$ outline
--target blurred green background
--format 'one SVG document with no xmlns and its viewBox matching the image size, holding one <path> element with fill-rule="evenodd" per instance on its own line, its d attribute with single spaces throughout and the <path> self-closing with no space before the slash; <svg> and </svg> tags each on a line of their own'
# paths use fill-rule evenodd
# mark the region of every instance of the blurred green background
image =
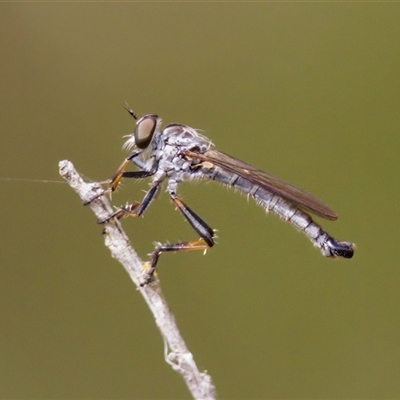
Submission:
<svg viewBox="0 0 400 400">
<path fill-rule="evenodd" d="M 58 161 L 68 158 L 89 181 L 109 178 L 124 157 L 122 136 L 133 131 L 133 121 L 123 108 L 125 99 L 138 115 L 157 112 L 166 123 L 179 122 L 204 130 L 218 148 L 320 196 L 341 216 L 337 222 L 322 221 L 322 225 L 337 239 L 353 241 L 359 246 L 353 260 L 326 260 L 303 235 L 241 196 L 213 183 L 183 184 L 180 196 L 219 232 L 218 244 L 206 256 L 196 253 L 162 255 L 158 271 L 164 293 L 200 369 L 209 370 L 220 398 L 400 398 L 400 271 L 398 258 L 399 222 L 400 40 L 399 3 L 155 3 L 4 3 L 0 5 L 1 92 L 1 259 L 0 398 L 191 398 L 181 377 L 163 361 L 163 344 L 150 313 L 122 267 L 109 256 L 94 216 L 67 185 L 4 180 L 10 178 L 59 180 Z M 196 239 L 196 235 L 163 194 L 141 219 L 123 221 L 134 247 L 144 259 L 155 241 Z M 126 182 L 113 198 L 114 205 L 141 199 L 148 183 Z"/>
</svg>

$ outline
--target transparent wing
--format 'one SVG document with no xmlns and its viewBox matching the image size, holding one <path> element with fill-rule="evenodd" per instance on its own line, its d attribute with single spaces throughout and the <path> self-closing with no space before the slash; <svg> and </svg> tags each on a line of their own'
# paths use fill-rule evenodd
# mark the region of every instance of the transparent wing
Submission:
<svg viewBox="0 0 400 400">
<path fill-rule="evenodd" d="M 208 162 L 226 171 L 237 175 L 247 180 L 253 184 L 258 186 L 287 200 L 301 208 L 327 220 L 336 220 L 339 216 L 327 205 L 315 196 L 280 179 L 264 172 L 256 168 L 214 148 L 211 148 L 203 154 L 191 151 L 184 152 L 187 156 L 196 158 L 202 161 Z"/>
</svg>

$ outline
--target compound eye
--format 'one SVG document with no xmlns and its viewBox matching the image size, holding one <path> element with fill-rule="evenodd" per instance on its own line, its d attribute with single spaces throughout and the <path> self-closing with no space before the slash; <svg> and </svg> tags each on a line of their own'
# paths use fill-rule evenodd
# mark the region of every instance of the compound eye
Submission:
<svg viewBox="0 0 400 400">
<path fill-rule="evenodd" d="M 157 124 L 157 116 L 152 114 L 143 116 L 137 123 L 134 133 L 135 143 L 138 148 L 143 149 L 147 148 L 151 141 L 155 131 Z"/>
</svg>

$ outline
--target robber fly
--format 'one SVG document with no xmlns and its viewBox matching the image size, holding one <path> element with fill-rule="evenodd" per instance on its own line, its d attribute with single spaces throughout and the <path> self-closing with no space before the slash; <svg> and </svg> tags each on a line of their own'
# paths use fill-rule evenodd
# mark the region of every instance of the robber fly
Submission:
<svg viewBox="0 0 400 400">
<path fill-rule="evenodd" d="M 136 121 L 135 129 L 124 145 L 124 149 L 133 150 L 123 162 L 109 182 L 109 188 L 87 202 L 88 204 L 100 196 L 110 194 L 116 189 L 122 178 L 142 179 L 151 177 L 150 188 L 140 203 L 128 204 L 118 209 L 106 219 L 97 222 L 106 223 L 115 218 L 119 219 L 126 216 L 139 217 L 144 213 L 159 191 L 163 182 L 167 181 L 166 190 L 173 202 L 200 237 L 198 240 L 171 244 L 157 243 L 155 249 L 151 254 L 142 282 L 142 286 L 151 282 L 159 257 L 164 252 L 175 251 L 206 250 L 215 244 L 215 234 L 212 228 L 177 196 L 177 189 L 180 181 L 198 179 L 210 179 L 241 191 L 255 200 L 265 211 L 274 213 L 282 219 L 290 223 L 297 229 L 305 234 L 315 247 L 319 248 L 322 254 L 327 257 L 338 257 L 351 258 L 354 252 L 352 243 L 336 240 L 315 223 L 310 214 L 332 221 L 337 220 L 337 214 L 318 198 L 294 186 L 268 174 L 216 149 L 210 140 L 192 128 L 182 124 L 174 123 L 161 128 L 162 120 L 155 114 L 147 114 L 138 119 L 132 110 L 126 109 Z M 124 171 L 131 161 L 141 170 L 131 171 Z"/>
</svg>

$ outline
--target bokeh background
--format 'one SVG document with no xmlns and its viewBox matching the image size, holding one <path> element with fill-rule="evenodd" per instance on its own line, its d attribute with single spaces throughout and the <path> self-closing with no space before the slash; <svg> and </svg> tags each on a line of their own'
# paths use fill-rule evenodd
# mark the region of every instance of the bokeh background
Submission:
<svg viewBox="0 0 400 400">
<path fill-rule="evenodd" d="M 148 309 L 121 266 L 111 259 L 93 215 L 66 184 L 8 180 L 14 178 L 59 180 L 58 161 L 68 158 L 89 181 L 109 178 L 124 157 L 122 136 L 133 131 L 133 121 L 123 108 L 125 99 L 137 114 L 158 113 L 166 123 L 181 122 L 203 130 L 220 149 L 320 196 L 340 215 L 338 222 L 320 221 L 333 236 L 359 245 L 353 260 L 325 260 L 304 236 L 273 216 L 268 216 L 250 200 L 213 183 L 184 184 L 180 193 L 184 200 L 218 231 L 218 244 L 205 257 L 199 253 L 163 255 L 158 268 L 164 294 L 199 367 L 210 372 L 221 398 L 400 398 L 400 311 L 399 218 L 400 44 L 399 3 L 155 3 L 4 3 L 0 5 L 1 95 L 0 174 L 1 178 L 0 373 L 0 398 L 191 398 L 181 378 L 163 361 L 163 343 Z M 142 219 L 123 221 L 134 247 L 144 259 L 155 241 L 196 239 L 196 235 L 164 194 L 153 204 Z M 148 184 L 129 181 L 112 197 L 115 205 L 140 199 Z"/>
</svg>

